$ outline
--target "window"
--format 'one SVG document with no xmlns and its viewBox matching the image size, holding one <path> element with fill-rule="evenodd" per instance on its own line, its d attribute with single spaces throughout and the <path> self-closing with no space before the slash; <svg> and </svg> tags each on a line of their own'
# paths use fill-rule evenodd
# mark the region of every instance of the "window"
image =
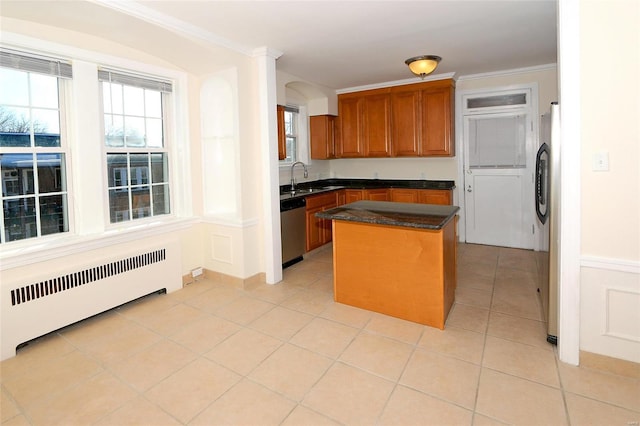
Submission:
<svg viewBox="0 0 640 426">
<path fill-rule="evenodd" d="M 64 133 L 64 92 L 63 87 L 66 80 L 73 76 L 70 63 L 56 59 L 29 55 L 9 49 L 0 49 L 0 174 L 2 181 L 2 200 L 0 242 L 4 243 L 69 231 L 67 180 L 67 151 Z"/>
<path fill-rule="evenodd" d="M 299 140 L 298 129 L 299 111 L 297 107 L 286 106 L 284 112 L 285 141 L 286 141 L 286 158 L 280 161 L 281 164 L 292 164 L 298 160 L 298 138 Z"/>
<path fill-rule="evenodd" d="M 171 92 L 171 83 L 167 82 L 104 70 L 99 70 L 99 76 L 102 86 L 104 121 L 104 142 L 106 149 L 107 173 L 110 223 L 115 223 L 156 216 L 170 214 L 168 158 L 166 131 L 167 99 Z"/>
</svg>

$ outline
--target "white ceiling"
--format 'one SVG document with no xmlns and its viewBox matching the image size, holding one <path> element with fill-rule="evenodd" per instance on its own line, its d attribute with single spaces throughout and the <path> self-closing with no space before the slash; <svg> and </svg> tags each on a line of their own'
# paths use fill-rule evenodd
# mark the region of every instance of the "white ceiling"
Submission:
<svg viewBox="0 0 640 426">
<path fill-rule="evenodd" d="M 448 1 L 257 1 L 168 0 L 143 1 L 83 0 L 31 1 L 1 0 L 0 16 L 33 21 L 106 38 L 150 53 L 195 72 L 205 72 L 206 65 L 213 61 L 222 47 L 245 54 L 264 46 L 283 52 L 277 63 L 277 68 L 311 82 L 336 89 L 408 79 L 412 77 L 403 60 L 416 55 L 435 54 L 443 58 L 435 74 L 454 73 L 460 76 L 556 63 L 556 0 Z"/>
</svg>

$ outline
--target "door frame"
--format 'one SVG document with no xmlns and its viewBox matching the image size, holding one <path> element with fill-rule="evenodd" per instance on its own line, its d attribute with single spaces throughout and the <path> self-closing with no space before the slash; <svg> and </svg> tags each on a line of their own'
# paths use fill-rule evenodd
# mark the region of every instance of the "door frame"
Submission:
<svg viewBox="0 0 640 426">
<path fill-rule="evenodd" d="M 532 83 L 489 87 L 478 89 L 472 89 L 456 91 L 455 116 L 456 151 L 459 156 L 457 163 L 457 192 L 454 198 L 454 204 L 460 207 L 458 226 L 458 238 L 459 242 L 466 242 L 466 225 L 464 184 L 465 180 L 465 175 L 464 166 L 465 162 L 464 153 L 464 109 L 463 104 L 464 98 L 470 95 L 475 96 L 490 96 L 505 92 L 510 92 L 524 90 L 530 90 L 531 96 L 530 103 L 530 107 L 533 117 L 533 132 L 534 146 L 539 139 L 539 96 L 538 82 L 530 82 Z M 534 235 L 534 250 L 540 250 L 541 239 Z M 533 201 L 530 206 L 534 217 L 535 215 Z M 488 113 L 496 108 L 487 108 Z M 531 197 L 533 200 L 533 191 Z"/>
</svg>

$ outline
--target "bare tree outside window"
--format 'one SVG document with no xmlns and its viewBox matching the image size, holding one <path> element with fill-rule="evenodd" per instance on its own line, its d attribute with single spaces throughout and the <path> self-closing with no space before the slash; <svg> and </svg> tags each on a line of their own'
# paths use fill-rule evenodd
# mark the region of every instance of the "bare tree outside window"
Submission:
<svg viewBox="0 0 640 426">
<path fill-rule="evenodd" d="M 33 133 L 47 133 L 47 127 L 46 123 L 41 123 L 36 120 L 32 121 L 23 115 L 21 113 L 20 115 L 8 108 L 0 105 L 0 132 L 11 133 L 31 133 L 31 125 L 33 125 Z"/>
</svg>

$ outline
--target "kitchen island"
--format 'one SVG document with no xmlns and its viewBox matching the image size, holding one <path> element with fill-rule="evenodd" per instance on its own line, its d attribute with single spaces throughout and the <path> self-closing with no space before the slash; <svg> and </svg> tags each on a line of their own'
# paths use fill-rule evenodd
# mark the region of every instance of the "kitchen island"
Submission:
<svg viewBox="0 0 640 426">
<path fill-rule="evenodd" d="M 456 276 L 456 214 L 460 207 L 454 206 L 368 201 L 359 201 L 318 213 L 317 217 L 332 220 L 333 236 L 334 300 L 338 302 L 442 329 L 455 298 Z"/>
</svg>

